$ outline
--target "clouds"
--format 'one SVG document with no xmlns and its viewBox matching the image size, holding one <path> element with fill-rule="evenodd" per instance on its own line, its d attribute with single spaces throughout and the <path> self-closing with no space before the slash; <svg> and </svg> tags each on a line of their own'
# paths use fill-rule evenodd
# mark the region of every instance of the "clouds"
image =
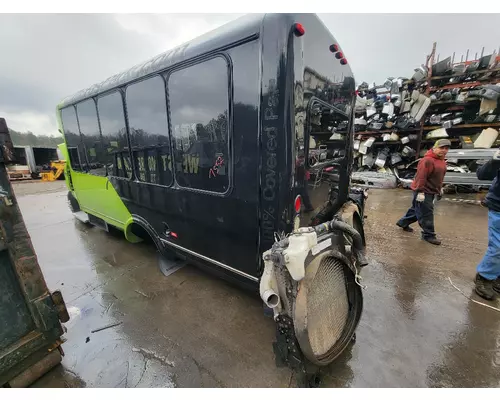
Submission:
<svg viewBox="0 0 500 400">
<path fill-rule="evenodd" d="M 186 16 L 176 20 L 175 16 L 135 15 L 127 17 L 102 14 L 33 15 L 27 14 L 10 15 L 2 14 L 0 20 L 0 113 L 6 116 L 10 127 L 17 130 L 30 130 L 43 134 L 56 134 L 55 108 L 58 102 L 68 95 L 107 78 L 112 75 L 128 68 L 220 24 L 220 16 L 207 21 L 199 16 L 192 19 L 190 24 L 186 24 Z M 201 29 L 186 32 L 198 20 Z M 165 34 L 165 30 L 173 32 L 170 36 Z M 227 16 L 231 20 L 235 16 Z M 47 118 L 51 121 L 48 125 Z"/>
<path fill-rule="evenodd" d="M 500 48 L 500 14 L 489 14 L 320 14 L 320 17 L 342 46 L 358 82 L 365 81 L 371 83 L 375 80 L 379 85 L 389 76 L 396 76 L 412 77 L 414 69 L 424 63 L 427 55 L 431 52 L 433 42 L 437 41 L 437 51 L 441 60 L 456 53 L 455 61 L 460 61 L 460 56 L 470 49 L 469 61 L 485 45 L 485 56 Z"/>
<path fill-rule="evenodd" d="M 11 128 L 23 131 L 28 130 L 42 134 L 56 134 L 55 105 L 65 97 L 204 33 L 238 17 L 241 14 L 61 14 L 0 14 L 0 114 L 6 117 Z M 388 76 L 411 75 L 414 68 L 423 63 L 434 41 L 438 41 L 438 50 L 442 59 L 456 51 L 458 55 L 470 48 L 472 53 L 479 52 L 484 44 L 488 53 L 499 46 L 500 20 L 499 14 L 481 15 L 417 15 L 319 14 L 342 46 L 358 81 L 379 82 Z"/>
</svg>

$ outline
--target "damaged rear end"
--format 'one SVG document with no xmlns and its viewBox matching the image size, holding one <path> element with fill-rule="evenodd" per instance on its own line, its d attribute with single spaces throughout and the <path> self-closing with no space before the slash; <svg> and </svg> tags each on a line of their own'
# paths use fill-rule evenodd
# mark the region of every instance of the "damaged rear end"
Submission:
<svg viewBox="0 0 500 400">
<path fill-rule="evenodd" d="M 296 370 L 299 386 L 317 386 L 320 368 L 333 362 L 352 341 L 362 313 L 363 301 L 359 272 L 366 264 L 364 231 L 363 226 L 366 191 L 350 187 L 353 140 L 355 92 L 355 81 L 347 58 L 340 45 L 317 17 L 311 14 L 294 14 L 287 23 L 288 39 L 287 43 L 273 42 L 283 46 L 285 55 L 278 59 L 278 75 L 266 65 L 272 57 L 270 47 L 265 48 L 270 35 L 279 31 L 279 24 L 264 23 L 263 72 L 262 137 L 262 221 L 263 267 L 260 283 L 260 295 L 266 306 L 271 309 L 276 323 L 276 340 L 274 348 L 278 365 L 287 365 Z M 273 180 L 275 170 L 290 179 Z M 279 148 L 286 148 L 290 157 L 280 158 Z"/>
<path fill-rule="evenodd" d="M 276 327 L 276 339 L 274 349 L 278 365 L 287 365 L 296 370 L 299 385 L 307 387 L 316 386 L 320 375 L 320 368 L 329 365 L 341 354 L 355 337 L 355 332 L 361 316 L 363 305 L 363 299 L 359 274 L 363 266 L 367 265 L 364 237 L 352 222 L 361 210 L 354 200 L 350 200 L 331 221 L 314 226 L 298 228 L 286 237 L 276 241 L 270 250 L 263 254 L 264 268 L 260 283 L 260 295 L 266 306 L 272 309 Z M 365 195 L 362 191 L 363 200 Z"/>
</svg>

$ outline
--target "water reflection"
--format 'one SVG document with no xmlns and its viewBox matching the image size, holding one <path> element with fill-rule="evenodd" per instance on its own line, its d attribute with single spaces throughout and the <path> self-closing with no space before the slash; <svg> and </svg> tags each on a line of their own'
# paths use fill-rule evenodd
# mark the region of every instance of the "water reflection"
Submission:
<svg viewBox="0 0 500 400">
<path fill-rule="evenodd" d="M 321 379 L 321 387 L 336 388 L 342 388 L 351 387 L 354 377 L 354 373 L 350 365 L 351 360 L 353 357 L 352 353 L 355 343 L 351 342 L 347 349 L 331 364 L 322 370 Z"/>
<path fill-rule="evenodd" d="M 431 387 L 499 387 L 500 383 L 500 317 L 498 313 L 469 301 L 466 308 L 467 320 L 461 329 L 451 336 L 451 341 L 442 347 L 442 361 L 428 368 L 427 375 L 427 384 Z"/>
<path fill-rule="evenodd" d="M 408 317 L 411 320 L 415 320 L 418 309 L 415 304 L 418 294 L 421 294 L 421 288 L 425 275 L 424 268 L 417 266 L 411 255 L 402 255 L 401 268 L 398 272 L 394 274 L 395 280 L 394 284 L 395 288 L 395 297 L 398 302 L 401 309 Z"/>
</svg>

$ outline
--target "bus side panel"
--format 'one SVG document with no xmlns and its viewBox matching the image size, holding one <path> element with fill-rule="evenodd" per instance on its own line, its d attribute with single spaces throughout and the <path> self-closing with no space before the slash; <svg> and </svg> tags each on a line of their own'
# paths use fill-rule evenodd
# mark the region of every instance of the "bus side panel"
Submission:
<svg viewBox="0 0 500 400">
<path fill-rule="evenodd" d="M 144 218 L 164 241 L 170 242 L 173 249 L 180 247 L 238 270 L 249 276 L 252 281 L 257 281 L 258 243 L 258 179 L 259 175 L 258 156 L 258 134 L 259 74 L 258 61 L 259 41 L 253 41 L 230 49 L 225 52 L 231 61 L 232 71 L 232 81 L 227 88 L 215 88 L 207 81 L 207 88 L 199 88 L 203 92 L 210 90 L 228 90 L 232 95 L 232 127 L 230 141 L 232 150 L 231 155 L 225 162 L 232 171 L 233 181 L 229 191 L 225 194 L 215 194 L 185 189 L 176 185 L 170 187 L 112 178 L 112 182 L 132 214 Z M 174 152 L 175 168 L 182 168 L 182 160 L 177 159 Z M 169 93 L 171 107 L 174 93 Z M 196 96 L 196 92 L 190 92 L 186 95 Z M 203 179 L 211 179 L 208 173 Z M 167 233 L 175 232 L 175 237 Z M 201 174 L 201 171 L 191 173 Z"/>
<path fill-rule="evenodd" d="M 287 76 L 287 43 L 290 30 L 292 26 L 287 15 L 266 14 L 263 24 L 261 58 L 262 56 L 260 131 L 260 163 L 261 167 L 260 186 L 260 232 L 259 255 L 270 248 L 274 242 L 274 234 L 280 232 L 289 232 L 292 226 L 291 216 L 288 211 L 289 205 L 290 182 L 286 177 L 290 176 L 291 165 L 289 155 L 286 150 L 290 146 L 289 133 L 285 128 L 290 125 L 285 119 L 287 103 L 286 94 L 291 91 L 286 90 Z M 262 260 L 260 260 L 259 276 L 262 272 Z"/>
<path fill-rule="evenodd" d="M 108 223 L 121 229 L 123 229 L 126 221 L 131 217 L 130 213 L 111 183 L 108 178 L 75 171 L 71 168 L 71 161 L 67 146 L 66 139 L 63 134 L 64 143 L 59 146 L 66 161 L 65 180 L 69 190 L 73 192 L 77 200 L 82 211 L 92 214 L 104 220 Z M 58 108 L 56 113 L 59 132 L 63 132 L 63 127 L 61 117 L 61 113 Z"/>
<path fill-rule="evenodd" d="M 71 176 L 77 199 L 82 210 L 88 213 L 96 216 L 104 220 L 108 223 L 121 229 L 123 229 L 126 221 L 132 216 L 113 186 L 106 177 L 97 176 L 78 172 L 71 171 Z"/>
</svg>

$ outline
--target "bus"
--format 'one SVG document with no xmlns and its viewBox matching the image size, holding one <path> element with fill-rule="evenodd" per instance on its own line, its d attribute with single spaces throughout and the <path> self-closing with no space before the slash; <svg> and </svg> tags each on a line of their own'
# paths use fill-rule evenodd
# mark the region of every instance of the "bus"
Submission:
<svg viewBox="0 0 500 400">
<path fill-rule="evenodd" d="M 350 186 L 355 81 L 348 61 L 339 44 L 315 14 L 252 14 L 241 18 L 68 97 L 57 106 L 59 130 L 63 136 L 69 204 L 76 217 L 105 229 L 111 226 L 121 230 L 128 241 L 152 240 L 165 261 L 163 272 L 168 274 L 180 260 L 187 260 L 223 278 L 259 292 L 266 306 L 271 310 L 278 326 L 275 353 L 289 365 L 310 364 L 320 366 L 331 363 L 346 347 L 352 339 L 361 314 L 362 297 L 358 281 L 359 268 L 365 265 L 363 224 L 364 192 Z"/>
</svg>

